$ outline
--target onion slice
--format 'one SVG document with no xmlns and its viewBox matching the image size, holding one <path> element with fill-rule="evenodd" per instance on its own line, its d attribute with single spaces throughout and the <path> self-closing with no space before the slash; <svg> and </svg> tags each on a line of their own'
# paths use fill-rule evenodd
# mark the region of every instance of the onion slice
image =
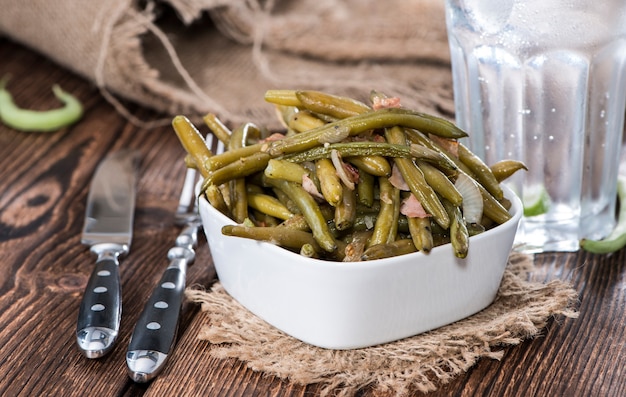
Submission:
<svg viewBox="0 0 626 397">
<path fill-rule="evenodd" d="M 462 209 L 465 222 L 469 224 L 475 223 L 479 223 L 483 214 L 483 200 L 479 189 L 475 181 L 465 174 L 459 174 L 455 183 L 455 186 L 463 198 Z"/>
<path fill-rule="evenodd" d="M 331 160 L 341 181 L 351 190 L 355 190 L 355 185 L 351 179 L 347 174 L 343 163 L 337 150 L 333 149 L 331 152 Z"/>
</svg>

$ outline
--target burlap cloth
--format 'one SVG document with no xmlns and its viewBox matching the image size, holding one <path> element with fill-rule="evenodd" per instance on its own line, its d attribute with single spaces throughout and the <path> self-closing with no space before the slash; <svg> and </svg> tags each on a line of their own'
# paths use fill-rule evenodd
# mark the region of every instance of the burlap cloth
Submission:
<svg viewBox="0 0 626 397">
<path fill-rule="evenodd" d="M 263 93 L 270 88 L 313 88 L 362 98 L 373 88 L 402 98 L 404 106 L 449 116 L 453 111 L 451 83 L 443 0 L 344 0 L 168 0 L 164 1 L 136 0 L 77 1 L 73 0 L 0 0 L 0 34 L 31 47 L 95 83 L 109 101 L 130 119 L 139 122 L 126 111 L 127 102 L 119 99 L 131 100 L 169 114 L 181 113 L 191 116 L 213 111 L 228 123 L 251 121 L 270 127 L 277 126 L 272 107 L 263 102 Z M 148 125 L 172 121 L 167 116 L 160 120 L 146 120 Z"/>
<path fill-rule="evenodd" d="M 186 292 L 186 297 L 200 304 L 205 317 L 203 326 L 198 337 L 211 343 L 210 355 L 220 358 L 236 358 L 246 363 L 249 368 L 303 384 L 321 383 L 323 395 L 350 396 L 365 388 L 405 395 L 415 391 L 430 392 L 466 371 L 481 358 L 501 359 L 504 346 L 517 345 L 526 339 L 536 337 L 552 317 L 577 317 L 577 292 L 568 284 L 557 279 L 546 283 L 530 281 L 529 275 L 534 269 L 532 257 L 520 254 L 511 254 L 495 301 L 483 311 L 450 325 L 412 337 L 382 345 L 352 350 L 329 350 L 309 345 L 285 334 L 252 314 L 226 293 L 219 282 L 209 292 L 200 287 L 189 287 Z"/>
</svg>

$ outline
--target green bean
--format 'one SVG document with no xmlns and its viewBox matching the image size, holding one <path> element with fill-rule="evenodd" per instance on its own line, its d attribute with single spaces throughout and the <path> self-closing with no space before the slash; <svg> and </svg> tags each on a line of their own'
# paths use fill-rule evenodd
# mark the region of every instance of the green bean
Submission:
<svg viewBox="0 0 626 397">
<path fill-rule="evenodd" d="M 275 227 L 280 224 L 278 219 L 272 216 L 267 214 L 251 208 L 250 213 L 252 218 L 248 218 L 253 221 L 254 226 L 267 227 Z"/>
<path fill-rule="evenodd" d="M 382 156 L 378 155 L 370 155 L 368 156 L 353 156 L 346 158 L 346 161 L 350 163 L 358 168 L 364 172 L 368 173 L 375 176 L 391 176 L 391 166 L 386 158 Z"/>
<path fill-rule="evenodd" d="M 449 173 L 454 173 L 457 171 L 458 167 L 455 162 L 451 160 L 448 156 L 436 150 L 428 148 L 424 146 L 415 144 L 410 144 L 411 151 L 411 155 L 415 158 L 432 164 L 440 169 Z"/>
<path fill-rule="evenodd" d="M 292 129 L 298 132 L 302 132 L 310 130 L 321 126 L 326 123 L 309 112 L 305 111 L 299 111 L 293 113 L 288 120 L 287 125 Z"/>
<path fill-rule="evenodd" d="M 499 224 L 505 223 L 507 221 L 512 218 L 507 209 L 503 206 L 501 202 L 495 199 L 481 184 L 477 184 L 481 193 L 483 200 L 483 213 L 485 216 Z"/>
<path fill-rule="evenodd" d="M 324 158 L 316 160 L 315 165 L 317 178 L 319 179 L 321 192 L 327 202 L 334 207 L 338 205 L 342 200 L 343 190 L 341 182 L 337 174 L 337 172 L 331 160 Z"/>
<path fill-rule="evenodd" d="M 269 153 L 258 152 L 246 157 L 242 158 L 214 171 L 208 173 L 203 183 L 203 188 L 211 184 L 220 185 L 233 179 L 244 177 L 262 171 L 267 165 L 270 159 Z"/>
<path fill-rule="evenodd" d="M 207 161 L 213 155 L 205 140 L 192 123 L 184 116 L 174 116 L 172 123 L 173 128 L 186 152 L 191 155 L 196 166 L 205 179 L 209 174 L 210 170 L 206 168 Z"/>
<path fill-rule="evenodd" d="M 503 198 L 503 191 L 498 181 L 490 169 L 478 156 L 471 152 L 468 148 L 461 144 L 458 145 L 459 160 L 471 169 L 478 180 L 495 198 L 499 200 Z"/>
<path fill-rule="evenodd" d="M 368 156 L 401 157 L 411 157 L 411 152 L 409 146 L 393 145 L 386 143 L 377 143 L 366 141 L 360 142 L 334 143 L 315 147 L 305 151 L 290 154 L 279 157 L 279 158 L 298 163 L 308 161 L 313 161 L 322 158 L 330 158 L 332 150 L 336 150 L 340 154 L 342 158 Z"/>
<path fill-rule="evenodd" d="M 427 254 L 431 251 L 434 245 L 431 227 L 431 222 L 429 218 L 408 218 L 408 225 L 412 241 L 416 249 Z"/>
<path fill-rule="evenodd" d="M 425 161 L 417 161 L 417 165 L 424 175 L 424 177 L 429 186 L 431 186 L 436 193 L 450 201 L 457 206 L 461 206 L 462 204 L 463 198 L 449 178 L 445 175 L 437 168 Z"/>
<path fill-rule="evenodd" d="M 83 114 L 83 107 L 80 101 L 72 95 L 64 91 L 57 85 L 52 86 L 52 90 L 56 98 L 63 103 L 63 107 L 44 111 L 39 111 L 21 108 L 16 105 L 11 94 L 6 88 L 8 77 L 4 77 L 0 82 L 0 120 L 6 125 L 17 130 L 31 132 L 48 132 L 55 131 L 68 126 L 79 120 Z"/>
<path fill-rule="evenodd" d="M 318 252 L 316 252 L 315 248 L 312 244 L 306 243 L 307 244 L 303 244 L 300 250 L 300 255 L 301 255 L 308 258 L 318 258 L 319 256 Z"/>
<path fill-rule="evenodd" d="M 604 238 L 599 240 L 587 239 L 582 239 L 580 242 L 580 247 L 585 251 L 598 254 L 605 254 L 617 251 L 626 246 L 626 176 L 620 175 L 619 174 L 617 184 L 617 191 L 619 202 L 619 208 L 618 217 L 616 225 L 609 235 Z"/>
<path fill-rule="evenodd" d="M 216 170 L 232 163 L 243 158 L 248 157 L 256 153 L 260 152 L 265 144 L 258 143 L 235 149 L 228 148 L 229 150 L 219 154 L 214 155 L 208 159 L 206 161 L 204 165 L 205 168 L 210 171 Z"/>
<path fill-rule="evenodd" d="M 298 98 L 295 90 L 266 90 L 264 97 L 267 102 L 279 105 L 285 106 L 302 107 L 302 104 Z"/>
<path fill-rule="evenodd" d="M 227 148 L 230 141 L 230 137 L 232 133 L 230 129 L 223 124 L 215 114 L 209 113 L 204 116 L 203 120 L 205 124 L 210 130 L 225 146 Z"/>
<path fill-rule="evenodd" d="M 449 235 L 450 237 L 451 243 L 455 256 L 459 258 L 466 258 L 469 248 L 469 234 L 460 209 L 459 207 L 454 205 L 446 200 L 442 200 L 442 202 L 451 219 Z"/>
<path fill-rule="evenodd" d="M 288 228 L 272 227 L 252 227 L 237 225 L 226 225 L 222 227 L 222 234 L 229 236 L 250 238 L 255 240 L 273 243 L 290 249 L 299 251 L 304 244 L 310 244 L 317 252 L 322 250 L 311 233 Z"/>
<path fill-rule="evenodd" d="M 231 216 L 230 211 L 224 199 L 223 195 L 218 186 L 210 185 L 204 191 L 205 196 L 210 204 L 216 209 L 223 214 L 229 217 Z"/>
<path fill-rule="evenodd" d="M 283 227 L 295 229 L 297 230 L 310 232 L 311 230 L 305 218 L 301 213 L 297 213 L 280 223 L 277 227 Z"/>
<path fill-rule="evenodd" d="M 338 119 L 342 119 L 371 111 L 369 106 L 361 102 L 351 98 L 333 95 L 327 93 L 316 91 L 296 91 L 295 95 L 300 102 L 302 107 L 313 112 L 321 114 L 325 114 Z"/>
<path fill-rule="evenodd" d="M 450 222 L 449 217 L 432 187 L 427 182 L 421 169 L 414 164 L 411 159 L 397 158 L 394 161 L 409 188 L 416 198 L 428 213 L 432 215 L 434 220 L 447 230 Z M 385 130 L 385 136 L 390 143 L 397 144 L 407 144 L 402 127 L 394 127 Z"/>
<path fill-rule="evenodd" d="M 440 145 L 429 138 L 419 131 L 412 129 L 408 128 L 404 130 L 409 141 L 415 144 L 421 145 L 425 147 L 438 152 L 442 156 L 446 158 L 446 162 L 454 163 L 457 168 L 464 172 L 473 177 L 472 171 L 454 155 Z"/>
<path fill-rule="evenodd" d="M 293 215 L 293 213 L 275 197 L 265 194 L 255 193 L 249 194 L 247 198 L 248 200 L 248 205 L 258 211 L 276 218 L 283 220 L 290 219 Z"/>
<path fill-rule="evenodd" d="M 379 177 L 381 209 L 375 223 L 373 233 L 368 243 L 367 247 L 379 244 L 386 244 L 395 240 L 397 233 L 397 227 L 399 215 L 400 201 L 400 191 L 392 185 L 386 177 Z"/>
<path fill-rule="evenodd" d="M 308 170 L 298 163 L 274 159 L 270 159 L 263 173 L 268 177 L 278 179 L 283 179 L 302 184 L 303 177 L 310 174 Z"/>
<path fill-rule="evenodd" d="M 498 182 L 501 182 L 511 176 L 516 172 L 523 169 L 527 171 L 528 169 L 524 163 L 516 160 L 506 159 L 508 160 L 502 160 L 491 165 L 491 170 L 495 177 Z"/>
<path fill-rule="evenodd" d="M 372 207 L 373 203 L 374 203 L 375 177 L 371 174 L 362 169 L 359 169 L 359 181 L 356 186 L 358 198 L 358 202 L 368 207 Z"/>
<path fill-rule="evenodd" d="M 349 229 L 353 226 L 356 215 L 356 192 L 342 185 L 343 192 L 341 201 L 335 207 L 335 212 L 334 221 L 336 228 L 340 231 L 344 231 Z"/>
<path fill-rule="evenodd" d="M 351 234 L 345 249 L 345 256 L 344 260 L 352 262 L 356 261 L 360 261 L 365 248 L 367 242 L 371 236 L 372 232 L 370 229 L 365 231 L 358 231 Z"/>
<path fill-rule="evenodd" d="M 402 126 L 419 129 L 425 132 L 450 138 L 461 138 L 467 136 L 465 132 L 446 120 L 438 117 L 405 109 L 395 108 L 386 108 L 354 116 L 335 122 L 326 124 L 322 126 L 282 140 L 271 142 L 267 151 L 274 156 L 302 151 L 318 146 L 320 137 L 332 130 L 349 129 L 349 135 L 356 135 L 369 130 L 397 126 Z"/>
<path fill-rule="evenodd" d="M 332 252 L 337 248 L 336 244 L 329 230 L 324 217 L 320 208 L 311 195 L 302 188 L 301 185 L 283 180 L 270 178 L 266 178 L 266 183 L 281 190 L 296 204 L 307 221 L 312 231 L 314 238 L 325 251 Z"/>
<path fill-rule="evenodd" d="M 411 239 L 400 239 L 386 244 L 379 244 L 368 247 L 362 254 L 361 259 L 365 261 L 370 260 L 381 259 L 396 256 L 412 253 L 417 251 L 417 250 Z"/>
<path fill-rule="evenodd" d="M 244 176 L 230 180 L 230 193 L 231 211 L 233 219 L 238 223 L 241 223 L 248 218 L 248 203 L 246 187 L 246 182 Z M 228 146 L 234 150 L 241 148 L 246 146 L 250 129 L 250 124 L 246 123 L 233 130 L 230 139 Z"/>
</svg>

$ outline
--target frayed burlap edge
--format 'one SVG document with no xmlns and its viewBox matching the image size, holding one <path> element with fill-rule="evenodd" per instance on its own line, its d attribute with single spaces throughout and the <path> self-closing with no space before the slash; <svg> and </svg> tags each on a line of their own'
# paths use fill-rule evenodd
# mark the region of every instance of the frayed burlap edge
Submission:
<svg viewBox="0 0 626 397">
<path fill-rule="evenodd" d="M 500 359 L 503 354 L 502 347 L 520 344 L 524 340 L 537 336 L 552 317 L 560 316 L 576 319 L 577 292 L 568 284 L 559 280 L 544 283 L 528 281 L 528 275 L 533 269 L 532 257 L 514 253 L 509 259 L 496 299 L 488 308 L 468 318 L 438 329 L 409 338 L 373 347 L 350 350 L 329 350 L 309 345 L 283 333 L 252 314 L 226 293 L 221 284 L 215 284 L 210 292 L 198 287 L 189 287 L 186 292 L 187 298 L 200 304 L 207 318 L 197 338 L 211 342 L 210 355 L 219 358 L 236 358 L 246 363 L 249 368 L 305 385 L 314 383 L 322 385 L 322 395 L 349 396 L 366 387 L 405 396 L 413 391 L 430 392 L 468 370 L 481 358 Z"/>
</svg>

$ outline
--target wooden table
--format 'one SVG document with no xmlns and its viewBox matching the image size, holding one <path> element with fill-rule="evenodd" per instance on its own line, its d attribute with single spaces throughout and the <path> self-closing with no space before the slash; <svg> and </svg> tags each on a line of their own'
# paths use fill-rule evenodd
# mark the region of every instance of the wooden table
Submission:
<svg viewBox="0 0 626 397">
<path fill-rule="evenodd" d="M 210 344 L 195 339 L 204 317 L 197 306 L 186 303 L 178 346 L 163 374 L 150 384 L 136 384 L 126 375 L 125 352 L 133 325 L 166 263 L 165 256 L 177 233 L 173 216 L 181 183 L 183 151 L 169 126 L 146 130 L 129 123 L 108 104 L 92 84 L 19 45 L 0 38 L 0 76 L 11 73 L 11 89 L 18 104 L 43 109 L 58 105 L 49 88 L 54 82 L 78 96 L 87 109 L 83 119 L 73 127 L 51 134 L 23 133 L 0 125 L 0 395 L 93 396 L 194 396 L 314 396 L 321 389 L 314 384 L 306 387 L 247 369 L 245 364 L 234 359 L 219 360 L 209 357 Z M 464 375 L 430 395 L 587 396 L 626 396 L 626 250 L 607 256 L 584 253 L 536 255 L 537 270 L 533 277 L 540 280 L 561 279 L 571 282 L 580 294 L 580 318 L 552 320 L 541 336 L 515 347 L 507 347 L 501 361 L 484 359 Z M 74 336 L 79 302 L 94 260 L 80 239 L 89 182 L 97 163 L 109 152 L 122 147 L 137 148 L 142 155 L 132 254 L 122 262 L 124 312 L 119 343 L 112 353 L 103 359 L 88 360 L 79 353 Z M 208 246 L 201 240 L 196 264 L 189 269 L 188 284 L 210 285 L 215 278 Z M 130 110 L 144 120 L 165 117 L 131 104 Z M 365 389 L 360 395 L 373 397 L 374 393 Z"/>
</svg>

